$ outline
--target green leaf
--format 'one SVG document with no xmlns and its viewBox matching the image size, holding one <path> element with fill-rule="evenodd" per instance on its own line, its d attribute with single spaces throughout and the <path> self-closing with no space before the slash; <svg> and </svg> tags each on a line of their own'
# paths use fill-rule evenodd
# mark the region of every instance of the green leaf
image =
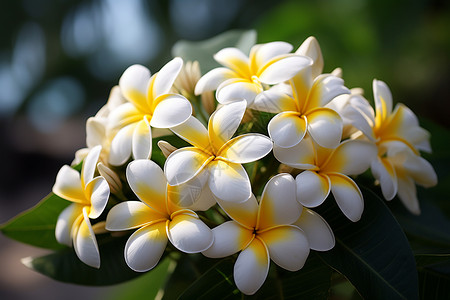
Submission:
<svg viewBox="0 0 450 300">
<path fill-rule="evenodd" d="M 327 299 L 330 286 L 331 269 L 326 265 L 317 257 L 316 253 L 312 252 L 308 258 L 304 267 L 300 270 L 296 272 L 287 271 L 279 267 L 272 263 L 268 277 L 259 291 L 254 295 L 245 297 L 251 299 Z M 179 299 L 239 299 L 243 296 L 237 288 L 234 282 L 233 276 L 234 260 L 226 258 L 217 263 L 211 268 L 198 277 L 179 297 Z"/>
<path fill-rule="evenodd" d="M 28 257 L 22 260 L 23 264 L 29 268 L 49 277 L 59 281 L 84 285 L 94 286 L 109 285 L 123 282 L 134 278 L 143 274 L 131 270 L 126 264 L 124 257 L 124 248 L 127 237 L 119 238 L 114 238 L 107 234 L 97 237 L 100 252 L 101 264 L 100 269 L 93 268 L 81 262 L 72 248 L 67 248 L 48 255 L 35 258 Z"/>
<path fill-rule="evenodd" d="M 446 299 L 450 294 L 450 254 L 439 254 L 435 255 L 428 254 L 424 255 L 416 255 L 416 259 L 419 279 L 420 298 L 426 300 L 432 299 L 430 300 Z"/>
<path fill-rule="evenodd" d="M 120 300 L 124 299 L 131 300 L 155 299 L 163 286 L 167 278 L 173 270 L 176 264 L 172 259 L 166 258 L 159 263 L 155 268 L 139 277 L 135 279 L 117 286 L 108 292 L 107 299 L 114 300 Z"/>
<path fill-rule="evenodd" d="M 237 47 L 247 54 L 249 53 L 250 49 L 256 42 L 256 31 L 252 30 L 242 31 L 244 30 L 231 30 L 206 40 L 196 42 L 180 40 L 172 47 L 172 55 L 181 57 L 186 61 L 198 61 L 203 74 L 212 69 L 220 65 L 213 59 L 213 55 L 225 47 Z"/>
<path fill-rule="evenodd" d="M 35 246 L 55 250 L 67 247 L 56 242 L 55 233 L 55 228 L 57 219 L 62 210 L 71 203 L 59 197 L 52 193 L 50 193 L 47 197 L 42 200 L 34 207 L 22 213 L 0 227 L 2 233 L 11 238 L 24 243 Z"/>
<path fill-rule="evenodd" d="M 317 210 L 327 221 L 335 233 L 336 245 L 332 250 L 318 254 L 330 266 L 348 278 L 362 296 L 368 299 L 418 299 L 418 280 L 415 262 L 409 243 L 401 228 L 384 203 L 377 195 L 367 189 L 362 189 L 365 202 L 365 208 L 361 220 L 355 223 L 348 221 L 338 209 L 334 201 L 328 198 L 327 205 L 321 207 Z"/>
</svg>

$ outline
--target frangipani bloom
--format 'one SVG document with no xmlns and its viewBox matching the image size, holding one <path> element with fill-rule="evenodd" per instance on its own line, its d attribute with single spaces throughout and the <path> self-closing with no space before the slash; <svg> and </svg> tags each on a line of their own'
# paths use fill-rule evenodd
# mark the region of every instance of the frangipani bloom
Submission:
<svg viewBox="0 0 450 300">
<path fill-rule="evenodd" d="M 401 201 L 410 212 L 417 215 L 420 214 L 420 210 L 416 190 L 416 183 L 424 187 L 431 187 L 437 184 L 437 176 L 431 164 L 420 156 L 413 152 L 409 146 L 401 142 L 395 141 L 382 143 L 379 147 L 379 153 L 385 153 L 381 156 L 379 155 L 372 163 L 371 167 L 374 177 L 379 181 L 383 195 L 389 201 L 397 194 Z"/>
<path fill-rule="evenodd" d="M 279 113 L 268 123 L 268 132 L 273 141 L 277 146 L 287 148 L 294 146 L 300 142 L 307 132 L 320 146 L 328 148 L 335 148 L 339 143 L 341 139 L 343 125 L 339 114 L 332 110 L 324 106 L 335 97 L 342 94 L 349 93 L 349 90 L 345 87 L 342 79 L 330 74 L 323 74 L 314 78 L 312 74 L 314 70 L 312 66 L 308 66 L 299 72 L 289 81 L 292 91 L 289 95 L 277 88 L 273 88 L 262 93 L 257 96 L 252 106 L 253 109 L 273 113 Z"/>
<path fill-rule="evenodd" d="M 194 146 L 179 149 L 171 153 L 167 159 L 164 168 L 169 184 L 174 186 L 182 184 L 205 172 L 209 188 L 216 197 L 226 201 L 232 201 L 243 202 L 251 196 L 251 187 L 247 173 L 241 164 L 255 161 L 267 155 L 272 150 L 272 141 L 264 135 L 253 133 L 241 135 L 231 139 L 238 127 L 246 109 L 246 103 L 244 100 L 223 106 L 211 115 L 207 130 L 196 118 L 191 117 L 184 123 L 170 129 L 175 133 Z"/>
<path fill-rule="evenodd" d="M 72 163 L 72 165 L 76 165 L 82 162 L 83 160 L 92 148 L 98 145 L 102 146 L 102 150 L 100 155 L 99 160 L 106 165 L 109 165 L 109 153 L 111 142 L 116 132 L 109 128 L 108 123 L 108 117 L 111 111 L 122 104 L 124 104 L 126 101 L 121 92 L 119 86 L 114 86 L 111 90 L 107 103 L 99 110 L 95 116 L 88 119 L 86 123 L 86 148 L 79 149 L 75 154 L 75 159 Z"/>
<path fill-rule="evenodd" d="M 385 83 L 374 79 L 373 86 L 376 110 L 376 114 L 366 99 L 356 94 L 348 99 L 339 99 L 340 113 L 357 129 L 369 139 L 375 142 L 378 148 L 378 154 L 371 163 L 371 169 L 374 176 L 380 184 L 383 195 L 387 200 L 391 200 L 397 194 L 406 207 L 414 214 L 420 213 L 414 182 L 425 187 L 434 186 L 437 182 L 437 177 L 431 165 L 420 156 L 419 150 L 431 152 L 431 147 L 429 143 L 429 133 L 419 125 L 418 119 L 412 111 L 403 104 L 399 104 L 392 110 L 393 105 L 391 92 Z"/>
<path fill-rule="evenodd" d="M 214 237 L 210 229 L 202 222 L 194 211 L 182 208 L 176 205 L 179 199 L 172 199 L 180 194 L 172 193 L 162 170 L 157 164 L 149 160 L 135 160 L 127 166 L 126 176 L 131 188 L 140 201 L 127 201 L 118 204 L 111 209 L 106 220 L 106 229 L 113 231 L 120 231 L 132 229 L 137 229 L 130 237 L 126 244 L 124 254 L 127 265 L 135 271 L 144 272 L 149 270 L 156 266 L 164 252 L 168 241 L 181 251 L 188 253 L 197 253 L 205 250 L 211 246 Z"/>
<path fill-rule="evenodd" d="M 90 220 L 98 218 L 102 213 L 106 206 L 110 192 L 108 184 L 104 178 L 100 176 L 94 178 L 96 166 L 101 150 L 101 146 L 96 146 L 90 150 L 83 163 L 81 173 L 66 165 L 61 168 L 57 175 L 56 181 L 53 187 L 53 192 L 60 197 L 72 202 L 74 202 L 62 211 L 58 218 L 55 231 L 55 235 L 58 242 L 69 246 L 73 245 L 76 253 L 80 260 L 88 265 L 96 268 L 100 268 L 100 256 L 96 239 Z"/>
<path fill-rule="evenodd" d="M 216 258 L 225 257 L 241 251 L 235 263 L 233 276 L 237 287 L 242 292 L 249 295 L 254 294 L 263 284 L 267 276 L 271 260 L 284 269 L 291 271 L 296 271 L 302 268 L 310 251 L 310 246 L 304 232 L 298 227 L 292 224 L 298 220 L 302 211 L 302 207 L 296 200 L 296 186 L 293 177 L 288 174 L 278 174 L 269 180 L 265 187 L 259 205 L 254 195 L 242 203 L 226 202 L 219 200 L 217 201 L 232 220 L 221 224 L 213 229 L 214 242 L 210 248 L 202 253 L 207 257 Z"/>
<path fill-rule="evenodd" d="M 219 103 L 225 104 L 245 99 L 250 107 L 256 95 L 260 93 L 264 90 L 263 84 L 277 84 L 289 79 L 302 69 L 312 63 L 311 59 L 307 57 L 289 53 L 294 48 L 290 44 L 283 42 L 273 42 L 265 44 L 259 44 L 252 47 L 249 57 L 240 50 L 236 48 L 227 48 L 223 49 L 214 55 L 214 59 L 225 67 L 216 68 L 205 74 L 198 82 L 195 89 L 196 96 L 204 92 L 216 90 L 216 97 Z"/>
<path fill-rule="evenodd" d="M 302 141 L 293 147 L 289 148 L 284 148 L 274 145 L 274 155 L 281 162 L 294 168 L 306 170 L 296 176 L 297 190 L 297 200 L 303 205 L 307 207 L 315 207 L 323 203 L 331 191 L 339 207 L 346 217 L 354 222 L 358 221 L 362 214 L 364 207 L 364 203 L 362 194 L 357 185 L 348 175 L 357 175 L 362 173 L 369 168 L 371 162 L 376 156 L 377 150 L 376 145 L 368 141 L 356 140 L 349 140 L 342 142 L 336 149 L 323 148 L 318 145 L 307 135 Z"/>
<path fill-rule="evenodd" d="M 120 88 L 123 95 L 129 102 L 121 105 L 112 111 L 109 116 L 109 124 L 112 130 L 118 130 L 111 144 L 109 162 L 114 165 L 121 165 L 129 159 L 131 154 L 136 159 L 146 159 L 150 158 L 152 150 L 152 138 L 151 127 L 160 128 L 167 128 L 179 125 L 190 117 L 192 112 L 192 107 L 188 100 L 184 97 L 178 94 L 169 94 L 173 84 L 183 64 L 182 58 L 175 58 L 164 66 L 159 72 L 150 77 L 150 71 L 142 65 L 134 65 L 129 67 L 120 78 L 119 83 Z"/>
</svg>

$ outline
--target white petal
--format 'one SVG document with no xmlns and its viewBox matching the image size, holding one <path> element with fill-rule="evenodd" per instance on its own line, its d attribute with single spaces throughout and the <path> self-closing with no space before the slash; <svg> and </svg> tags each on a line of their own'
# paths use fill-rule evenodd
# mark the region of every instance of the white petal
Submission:
<svg viewBox="0 0 450 300">
<path fill-rule="evenodd" d="M 241 292 L 247 295 L 253 295 L 263 284 L 267 276 L 269 268 L 270 260 L 266 246 L 256 237 L 249 246 L 240 253 L 235 263 L 233 275 L 236 285 Z"/>
<path fill-rule="evenodd" d="M 222 68 L 217 68 L 213 69 L 201 77 L 197 83 L 195 87 L 195 95 L 199 95 L 205 92 L 209 91 L 213 91 L 217 89 L 220 84 L 228 79 L 233 78 L 239 76 L 235 72 L 227 68 L 220 67 Z"/>
<path fill-rule="evenodd" d="M 163 214 L 167 214 L 166 199 L 166 191 L 167 181 L 161 168 L 153 161 L 143 159 L 133 161 L 127 166 L 126 173 L 127 180 L 132 190 L 138 197 L 142 201 L 157 211 Z"/>
<path fill-rule="evenodd" d="M 216 204 L 216 200 L 210 189 L 206 184 L 202 189 L 201 193 L 200 194 L 192 205 L 185 207 L 187 208 L 194 211 L 206 211 Z M 204 174 L 208 174 L 208 170 L 204 170 Z M 202 177 L 201 173 L 197 176 Z"/>
<path fill-rule="evenodd" d="M 169 201 L 174 204 L 180 208 L 188 208 L 194 210 L 190 207 L 193 205 L 199 200 L 200 196 L 206 196 L 207 192 L 203 193 L 203 190 L 210 190 L 204 187 L 209 177 L 209 172 L 204 169 L 194 177 L 188 181 L 182 184 L 175 186 L 168 185 L 167 189 L 167 193 Z M 215 199 L 211 199 L 213 203 L 215 203 Z M 213 198 L 212 194 L 211 196 Z"/>
<path fill-rule="evenodd" d="M 102 213 L 106 206 L 109 198 L 110 193 L 110 189 L 108 184 L 105 178 L 98 176 L 88 183 L 86 190 L 89 195 L 90 195 L 91 207 L 89 214 L 89 218 L 94 219 L 98 218 Z"/>
<path fill-rule="evenodd" d="M 322 107 L 330 102 L 334 98 L 339 95 L 346 94 L 350 94 L 350 90 L 344 86 L 344 81 L 340 78 L 327 74 L 322 74 L 317 77 L 314 81 L 313 85 L 308 95 L 308 110 L 313 108 Z"/>
<path fill-rule="evenodd" d="M 107 216 L 106 221 L 106 229 L 110 231 L 120 231 L 138 228 L 146 225 L 157 220 L 163 220 L 168 217 L 165 216 L 152 209 L 148 206 L 142 202 L 138 201 L 126 201 L 118 204 L 112 207 Z"/>
<path fill-rule="evenodd" d="M 88 216 L 86 206 L 83 209 L 83 219 L 80 224 L 78 230 L 75 235 L 73 243 L 75 251 L 80 260 L 91 267 L 98 268 L 100 267 L 100 255 L 94 231 L 93 230 Z"/>
<path fill-rule="evenodd" d="M 97 164 L 102 149 L 103 148 L 99 145 L 91 149 L 85 159 L 83 163 L 83 164 L 81 172 L 81 181 L 84 186 L 85 186 L 93 179 Z"/>
<path fill-rule="evenodd" d="M 278 159 L 277 160 L 294 168 L 303 169 L 312 169 L 316 168 L 315 163 L 315 151 L 313 143 L 310 137 L 306 136 L 301 142 L 294 146 L 290 148 L 286 148 L 280 147 L 274 144 L 273 149 L 274 156 Z"/>
<path fill-rule="evenodd" d="M 141 107 L 146 105 L 146 98 L 148 85 L 150 78 L 151 73 L 147 68 L 141 65 L 132 65 L 125 70 L 121 77 L 119 81 L 119 85 L 122 93 L 126 99 L 136 105 L 136 107 Z"/>
<path fill-rule="evenodd" d="M 86 144 L 88 148 L 92 148 L 97 145 L 101 145 L 106 137 L 106 125 L 104 120 L 100 118 L 92 117 L 91 117 L 87 120 L 86 125 Z"/>
<path fill-rule="evenodd" d="M 209 156 L 202 151 L 196 148 L 190 147 L 179 149 L 171 153 L 167 159 L 164 166 L 164 172 L 170 185 L 177 185 L 182 184 L 188 181 L 198 174 L 201 171 L 209 164 L 213 157 Z"/>
<path fill-rule="evenodd" d="M 362 173 L 368 169 L 372 161 L 376 158 L 377 152 L 377 148 L 375 144 L 371 142 L 359 140 L 347 140 L 340 144 L 331 155 L 332 155 L 326 164 L 321 169 L 328 172 L 336 172 L 348 175 L 357 175 Z"/>
<path fill-rule="evenodd" d="M 231 69 L 236 72 L 241 76 L 246 75 L 249 71 L 249 65 L 248 67 L 249 60 L 247 56 L 239 49 L 230 47 L 231 48 L 225 48 L 221 50 L 214 55 L 214 59 L 221 64 Z"/>
<path fill-rule="evenodd" d="M 270 259 L 274 261 L 279 266 L 290 271 L 297 271 L 302 268 L 310 252 L 310 246 L 306 236 L 297 226 L 280 226 L 264 232 L 258 235 L 266 245 L 269 251 Z"/>
<path fill-rule="evenodd" d="M 310 57 L 314 62 L 312 68 L 312 77 L 316 77 L 322 73 L 324 62 L 322 54 L 319 43 L 318 42 L 315 37 L 311 36 L 305 40 L 295 53 L 300 55 L 304 55 Z"/>
<path fill-rule="evenodd" d="M 262 68 L 269 61 L 277 56 L 291 52 L 293 48 L 291 44 L 284 42 L 279 41 L 269 42 L 271 43 L 262 44 L 252 48 L 252 51 L 250 55 L 251 63 L 256 67 Z"/>
<path fill-rule="evenodd" d="M 208 167 L 210 174 L 208 185 L 214 195 L 218 198 L 224 201 L 242 202 L 248 199 L 251 195 L 251 190 L 250 181 L 244 168 L 239 164 L 230 163 L 219 160 L 215 160 L 210 163 Z"/>
<path fill-rule="evenodd" d="M 296 184 L 294 178 L 289 174 L 278 174 L 270 179 L 267 183 L 263 191 L 260 202 L 259 215 L 258 229 L 264 229 L 279 225 L 291 224 L 297 220 L 301 213 L 302 207 L 296 200 Z"/>
<path fill-rule="evenodd" d="M 319 174 L 316 172 L 306 170 L 301 173 L 296 177 L 297 194 L 297 200 L 303 205 L 307 207 L 316 207 L 323 203 L 328 196 L 330 192 L 331 186 L 330 179 L 326 176 Z"/>
<path fill-rule="evenodd" d="M 184 97 L 180 95 L 172 94 L 166 96 L 156 107 L 150 123 L 152 127 L 161 128 L 168 128 L 173 127 L 179 125 L 187 120 L 191 116 L 192 112 L 192 107 L 189 101 Z"/>
<path fill-rule="evenodd" d="M 380 122 L 384 120 L 391 114 L 393 108 L 393 104 L 392 95 L 389 88 L 386 83 L 382 81 L 373 79 L 373 89 L 376 112 L 377 118 L 381 118 Z"/>
<path fill-rule="evenodd" d="M 219 152 L 217 156 L 223 157 L 232 162 L 237 163 L 247 163 L 255 161 L 267 155 L 272 149 L 273 144 L 271 140 L 267 137 L 261 134 L 252 134 L 251 133 L 247 134 L 241 135 L 231 140 L 222 147 Z"/>
<path fill-rule="evenodd" d="M 132 143 L 133 135 L 136 124 L 131 124 L 119 130 L 119 131 L 112 140 L 110 149 L 109 158 L 109 163 L 114 166 L 118 166 L 122 165 L 130 158 L 132 150 Z"/>
<path fill-rule="evenodd" d="M 59 171 L 56 177 L 55 183 L 51 191 L 62 198 L 73 202 L 82 203 L 88 204 L 86 198 L 84 194 L 84 189 L 81 182 L 80 173 L 67 165 L 64 165 Z"/>
<path fill-rule="evenodd" d="M 362 194 L 354 181 L 348 177 L 344 175 L 329 175 L 331 182 L 331 190 L 336 201 L 339 207 L 344 214 L 347 218 L 354 222 L 358 221 L 360 219 L 364 209 L 364 203 Z"/>
<path fill-rule="evenodd" d="M 144 119 L 137 123 L 134 129 L 132 139 L 132 151 L 134 159 L 150 159 L 152 152 L 152 134 L 150 125 L 145 117 Z"/>
<path fill-rule="evenodd" d="M 159 96 L 169 93 L 170 90 L 181 69 L 183 65 L 183 61 L 180 57 L 176 57 L 170 61 L 164 66 L 161 69 L 156 75 L 155 73 L 156 79 L 155 77 L 152 87 L 151 85 L 152 91 L 149 91 L 149 93 L 154 100 Z"/>
<path fill-rule="evenodd" d="M 66 245 L 70 247 L 72 246 L 72 240 L 71 233 L 72 227 L 76 219 L 82 214 L 83 206 L 77 203 L 72 203 L 61 212 L 58 217 L 55 229 L 55 236 L 57 241 L 62 244 Z"/>
<path fill-rule="evenodd" d="M 253 236 L 253 232 L 252 231 L 241 226 L 237 223 L 233 221 L 227 221 L 212 229 L 212 232 L 214 237 L 214 241 L 211 247 L 201 253 L 204 255 L 211 258 L 220 258 L 230 256 L 239 251 L 249 243 Z"/>
<path fill-rule="evenodd" d="M 371 166 L 371 170 L 374 177 L 376 179 L 379 181 L 383 196 L 387 200 L 392 200 L 397 193 L 398 187 L 396 174 L 395 169 L 389 160 L 385 159 L 381 159 L 378 157 L 372 161 Z"/>
<path fill-rule="evenodd" d="M 250 108 L 260 111 L 272 113 L 279 113 L 283 111 L 296 111 L 298 110 L 294 99 L 284 93 L 279 91 L 275 89 L 271 89 L 258 94 L 255 98 L 254 102 L 252 103 Z"/>
<path fill-rule="evenodd" d="M 398 196 L 401 201 L 410 212 L 415 215 L 419 215 L 421 211 L 420 212 L 419 200 L 418 202 L 416 187 L 414 181 L 409 176 L 404 178 L 398 178 Z"/>
<path fill-rule="evenodd" d="M 110 114 L 108 118 L 108 125 L 110 129 L 120 129 L 126 126 L 142 120 L 144 115 L 143 113 L 138 110 L 134 104 L 130 103 L 124 103 L 118 107 L 113 110 Z"/>
<path fill-rule="evenodd" d="M 268 125 L 268 132 L 270 136 L 276 145 L 280 147 L 288 148 L 292 147 L 296 145 L 302 140 L 306 133 L 307 124 L 305 120 L 298 113 L 288 112 L 284 112 L 279 114 L 272 118 Z"/>
<path fill-rule="evenodd" d="M 209 120 L 208 127 L 208 131 L 210 143 L 217 152 L 224 144 L 229 141 L 236 131 L 241 121 L 246 109 L 246 101 L 240 101 L 238 102 L 232 103 L 224 106 L 214 112 L 211 116 Z"/>
<path fill-rule="evenodd" d="M 217 88 L 216 97 L 218 102 L 222 104 L 227 104 L 235 102 L 244 100 L 250 105 L 252 104 L 255 98 L 259 93 L 263 91 L 262 87 L 259 83 L 255 83 L 244 79 L 230 79 L 225 81 Z"/>
<path fill-rule="evenodd" d="M 200 219 L 187 214 L 177 214 L 168 225 L 168 238 L 175 247 L 181 251 L 187 253 L 198 253 L 204 251 L 210 247 L 215 239 L 210 228 L 203 223 Z"/>
<path fill-rule="evenodd" d="M 407 171 L 408 175 L 412 177 L 419 185 L 426 187 L 431 187 L 436 185 L 438 180 L 435 172 L 432 166 L 428 161 L 421 157 L 411 153 L 407 158 L 403 164 L 403 168 Z"/>
<path fill-rule="evenodd" d="M 207 151 L 211 151 L 209 141 L 208 132 L 204 125 L 196 118 L 191 115 L 186 121 L 179 125 L 174 127 L 170 128 L 174 133 L 194 146 Z"/>
<path fill-rule="evenodd" d="M 332 230 L 328 224 L 320 215 L 313 211 L 305 208 L 302 212 L 302 214 L 297 222 L 293 223 L 298 227 L 303 230 L 308 240 L 310 248 L 317 251 L 327 251 L 333 248 L 335 244 L 335 238 Z"/>
<path fill-rule="evenodd" d="M 238 223 L 250 230 L 256 227 L 259 207 L 258 201 L 257 201 L 255 196 L 253 195 L 248 199 L 243 202 L 224 201 L 220 199 L 217 199 L 217 202 L 229 217 Z"/>
<path fill-rule="evenodd" d="M 295 76 L 298 72 L 312 64 L 312 60 L 306 56 L 290 55 L 286 55 L 285 57 L 269 62 L 270 63 L 258 77 L 260 81 L 266 84 L 276 84 L 290 79 Z"/>
<path fill-rule="evenodd" d="M 139 272 L 145 272 L 155 267 L 158 263 L 165 250 L 167 243 L 166 227 L 165 222 L 160 222 L 140 229 L 133 233 L 128 240 L 125 246 L 125 260 L 128 266 L 133 270 Z"/>
<path fill-rule="evenodd" d="M 308 127 L 308 131 L 309 133 L 316 143 L 323 147 L 328 148 L 334 148 L 338 146 L 341 140 L 343 128 L 343 122 L 339 114 L 334 111 L 330 109 L 325 108 L 321 108 L 315 110 L 307 115 Z"/>
</svg>

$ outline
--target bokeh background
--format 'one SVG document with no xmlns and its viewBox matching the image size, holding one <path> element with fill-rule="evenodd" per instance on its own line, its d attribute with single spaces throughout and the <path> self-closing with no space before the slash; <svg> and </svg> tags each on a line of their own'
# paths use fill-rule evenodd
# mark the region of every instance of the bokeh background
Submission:
<svg viewBox="0 0 450 300">
<path fill-rule="evenodd" d="M 20 0 L 14 1 L 0 0 L 0 156 L 1 160 L 0 185 L 0 224 L 33 205 L 49 193 L 60 166 L 71 162 L 77 149 L 85 146 L 85 121 L 106 102 L 109 92 L 127 66 L 136 63 L 143 64 L 155 72 L 171 58 L 171 48 L 177 40 L 203 40 L 231 29 L 257 29 L 259 43 L 280 40 L 292 43 L 295 49 L 310 35 L 316 36 L 321 46 L 325 61 L 325 73 L 341 66 L 347 87 L 364 87 L 367 99 L 372 99 L 371 80 L 375 78 L 388 82 L 396 102 L 406 103 L 423 121 L 431 120 L 445 128 L 450 128 L 449 108 L 450 92 L 450 2 L 443 0 L 320 0 L 316 1 L 222 0 L 103 0 Z M 125 297 L 127 284 L 117 287 L 89 288 L 56 282 L 26 269 L 20 262 L 21 257 L 43 254 L 43 250 L 20 244 L 0 235 L 0 299 L 80 299 L 108 299 Z"/>
</svg>

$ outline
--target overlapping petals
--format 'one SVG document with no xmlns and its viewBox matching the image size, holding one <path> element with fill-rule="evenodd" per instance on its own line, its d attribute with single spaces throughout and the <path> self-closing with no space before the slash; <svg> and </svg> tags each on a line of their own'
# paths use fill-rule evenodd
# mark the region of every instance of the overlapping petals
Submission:
<svg viewBox="0 0 450 300">
<path fill-rule="evenodd" d="M 155 162 L 148 160 L 135 160 L 128 165 L 126 175 L 131 188 L 141 201 L 128 201 L 120 203 L 111 209 L 106 220 L 106 228 L 111 231 L 120 231 L 139 228 L 129 237 L 125 247 L 125 261 L 131 269 L 140 272 L 148 271 L 157 265 L 166 247 L 168 241 L 181 251 L 188 253 L 196 253 L 206 250 L 213 242 L 213 235 L 210 229 L 202 222 L 194 211 L 182 208 L 169 199 L 174 197 L 173 193 L 168 193 L 169 187 L 162 170 Z"/>
<path fill-rule="evenodd" d="M 250 182 L 247 174 L 241 164 L 257 160 L 268 154 L 272 148 L 272 141 L 267 137 L 260 134 L 248 134 L 232 138 L 238 127 L 246 109 L 246 102 L 242 100 L 222 107 L 211 115 L 207 129 L 197 120 L 193 116 L 182 124 L 170 129 L 176 134 L 194 146 L 179 149 L 170 154 L 165 163 L 164 170 L 170 185 L 179 185 L 185 183 L 195 177 L 204 169 L 209 173 L 208 186 L 216 197 L 226 201 L 242 202 L 249 198 L 251 194 Z M 228 192 L 233 189 L 233 193 Z"/>
<path fill-rule="evenodd" d="M 70 246 L 73 244 L 76 253 L 80 260 L 93 267 L 100 268 L 100 256 L 94 232 L 89 218 L 96 219 L 101 215 L 105 208 L 108 201 L 110 192 L 109 185 L 103 177 L 99 176 L 94 178 L 96 167 L 101 151 L 101 146 L 95 146 L 90 151 L 84 160 L 81 171 L 81 174 L 77 171 L 68 166 L 63 166 L 57 176 L 53 191 L 57 195 L 74 203 L 62 211 L 58 218 L 55 230 L 55 235 L 58 242 Z"/>
<path fill-rule="evenodd" d="M 246 100 L 249 105 L 252 104 L 256 96 L 264 90 L 263 84 L 277 84 L 287 80 L 294 76 L 299 71 L 312 63 L 311 59 L 305 56 L 297 55 L 289 53 L 293 48 L 290 44 L 283 42 L 274 42 L 265 44 L 256 45 L 251 49 L 249 57 L 240 50 L 236 48 L 227 48 L 223 49 L 214 55 L 215 60 L 226 67 L 217 68 L 210 71 L 203 76 L 198 82 L 194 91 L 198 95 L 206 91 L 210 91 L 217 90 L 216 96 L 219 103 L 226 104 L 237 101 Z"/>
<path fill-rule="evenodd" d="M 271 259 L 281 267 L 291 271 L 297 271 L 303 266 L 309 253 L 309 244 L 305 234 L 300 228 L 291 224 L 298 220 L 301 214 L 302 206 L 295 200 L 296 188 L 294 178 L 288 174 L 278 174 L 268 181 L 264 190 L 259 204 L 254 196 L 242 203 L 229 202 L 217 199 L 218 203 L 233 220 L 222 224 L 213 229 L 214 241 L 211 247 L 202 253 L 209 257 L 223 257 L 241 251 L 234 267 L 234 279 L 237 286 L 243 293 L 251 295 L 255 293 L 263 284 L 267 276 Z"/>
<path fill-rule="evenodd" d="M 136 159 L 146 159 L 151 157 L 152 149 L 152 140 L 151 127 L 160 128 L 167 128 L 179 125 L 188 119 L 193 111 L 190 102 L 184 97 L 178 94 L 170 94 L 170 90 L 181 69 L 183 62 L 180 58 L 175 58 L 164 66 L 159 72 L 151 76 L 150 71 L 142 65 L 134 65 L 130 67 L 124 72 L 119 81 L 119 86 L 123 95 L 127 102 L 115 108 L 109 115 L 109 126 L 113 132 L 117 132 L 112 140 L 109 159 L 112 165 L 122 165 L 129 159 L 131 155 Z"/>
</svg>

